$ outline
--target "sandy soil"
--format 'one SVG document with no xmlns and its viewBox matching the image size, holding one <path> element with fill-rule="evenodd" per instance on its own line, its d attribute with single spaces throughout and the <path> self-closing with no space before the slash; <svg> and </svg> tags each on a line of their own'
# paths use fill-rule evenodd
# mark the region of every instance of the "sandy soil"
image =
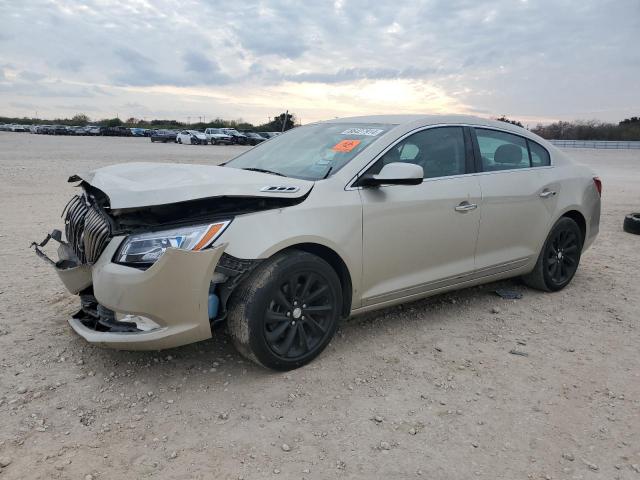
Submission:
<svg viewBox="0 0 640 480">
<path fill-rule="evenodd" d="M 65 178 L 80 170 L 126 161 L 220 162 L 242 148 L 151 144 L 147 139 L 53 137 L 0 132 L 0 466 L 2 479 L 41 478 L 153 478 L 235 479 L 272 478 L 583 479 L 640 479 L 640 299 L 640 238 L 621 231 L 623 214 L 640 209 L 640 152 L 575 150 L 570 154 L 596 168 L 604 182 L 602 231 L 594 246 L 585 254 L 574 282 L 562 292 L 547 295 L 527 288 L 514 280 L 499 284 L 523 292 L 522 300 L 504 301 L 492 293 L 497 284 L 474 288 L 348 320 L 324 354 L 309 366 L 287 374 L 271 373 L 242 360 L 222 333 L 207 342 L 160 353 L 127 353 L 94 348 L 72 333 L 65 320 L 76 308 L 76 299 L 64 292 L 53 271 L 27 248 L 60 222 L 60 212 L 73 190 Z M 513 348 L 528 353 L 526 357 L 509 354 Z"/>
</svg>

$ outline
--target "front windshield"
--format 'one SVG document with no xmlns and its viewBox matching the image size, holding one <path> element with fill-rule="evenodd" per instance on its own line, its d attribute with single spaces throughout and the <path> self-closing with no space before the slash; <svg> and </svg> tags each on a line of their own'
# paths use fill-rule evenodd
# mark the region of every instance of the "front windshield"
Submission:
<svg viewBox="0 0 640 480">
<path fill-rule="evenodd" d="M 395 125 L 379 124 L 320 123 L 292 129 L 283 135 L 274 137 L 268 142 L 264 142 L 227 163 L 225 166 L 242 169 L 251 169 L 270 172 L 289 177 L 311 180 L 323 179 L 340 169 L 380 136 L 391 129 Z"/>
</svg>

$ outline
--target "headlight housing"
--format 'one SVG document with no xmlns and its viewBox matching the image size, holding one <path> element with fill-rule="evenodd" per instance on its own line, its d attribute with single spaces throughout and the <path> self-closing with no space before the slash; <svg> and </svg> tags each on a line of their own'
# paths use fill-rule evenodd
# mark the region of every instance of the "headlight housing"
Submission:
<svg viewBox="0 0 640 480">
<path fill-rule="evenodd" d="M 168 248 L 173 248 L 198 251 L 207 247 L 224 232 L 230 221 L 224 221 L 211 224 L 184 227 L 168 230 L 131 235 L 126 238 L 116 253 L 114 261 L 118 263 L 137 265 L 147 265 L 155 263 Z"/>
</svg>

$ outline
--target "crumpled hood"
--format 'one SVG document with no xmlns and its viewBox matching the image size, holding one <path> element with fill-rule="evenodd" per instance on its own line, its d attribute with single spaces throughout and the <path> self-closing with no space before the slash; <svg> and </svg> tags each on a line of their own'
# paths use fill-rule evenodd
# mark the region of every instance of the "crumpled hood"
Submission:
<svg viewBox="0 0 640 480">
<path fill-rule="evenodd" d="M 203 165 L 139 162 L 108 166 L 83 174 L 72 176 L 68 181 L 76 181 L 80 179 L 103 192 L 109 197 L 111 209 L 132 208 L 169 204 L 199 199 L 225 196 L 232 197 L 298 198 L 307 194 L 313 186 L 314 182 L 227 167 Z"/>
</svg>

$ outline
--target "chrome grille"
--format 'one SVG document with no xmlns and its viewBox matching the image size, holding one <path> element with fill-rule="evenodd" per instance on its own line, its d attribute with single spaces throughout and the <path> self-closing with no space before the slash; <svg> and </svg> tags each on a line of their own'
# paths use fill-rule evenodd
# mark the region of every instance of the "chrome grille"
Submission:
<svg viewBox="0 0 640 480">
<path fill-rule="evenodd" d="M 102 212 L 87 203 L 84 197 L 76 195 L 71 200 L 65 208 L 62 215 L 65 220 L 65 234 L 68 242 L 81 263 L 85 263 L 92 264 L 96 262 L 102 252 L 106 247 L 111 235 L 111 231 L 109 222 Z"/>
</svg>

